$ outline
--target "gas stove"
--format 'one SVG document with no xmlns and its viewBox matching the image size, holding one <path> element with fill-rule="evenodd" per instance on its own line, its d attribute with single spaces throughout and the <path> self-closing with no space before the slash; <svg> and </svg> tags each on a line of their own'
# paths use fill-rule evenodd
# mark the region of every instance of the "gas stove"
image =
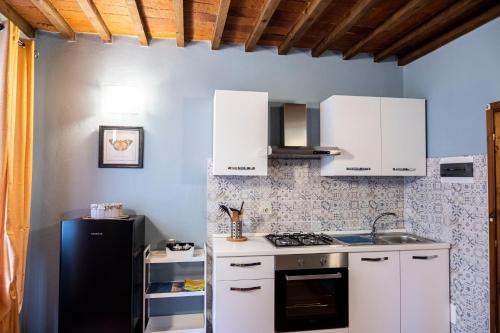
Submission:
<svg viewBox="0 0 500 333">
<path fill-rule="evenodd" d="M 307 246 L 328 245 L 335 244 L 336 242 L 333 237 L 322 233 L 321 234 L 309 233 L 284 233 L 282 234 L 268 234 L 266 237 L 271 243 L 277 247 Z"/>
</svg>

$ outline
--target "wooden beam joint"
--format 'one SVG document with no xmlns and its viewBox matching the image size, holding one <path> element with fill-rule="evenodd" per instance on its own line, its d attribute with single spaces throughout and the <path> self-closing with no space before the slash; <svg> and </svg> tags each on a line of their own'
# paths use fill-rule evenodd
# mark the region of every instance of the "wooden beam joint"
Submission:
<svg viewBox="0 0 500 333">
<path fill-rule="evenodd" d="M 65 38 L 71 41 L 75 41 L 76 37 L 75 33 L 71 27 L 62 16 L 55 7 L 50 0 L 31 0 L 32 4 L 37 7 L 40 11 L 51 23 Z"/>
<path fill-rule="evenodd" d="M 247 40 L 245 44 L 245 51 L 250 52 L 254 50 L 264 31 L 272 17 L 280 2 L 280 0 L 265 0 L 264 5 L 254 27 Z"/>
<path fill-rule="evenodd" d="M 321 40 L 311 51 L 312 57 L 318 57 L 326 51 L 334 41 L 340 38 L 346 34 L 373 6 L 378 0 L 360 0 L 351 8 L 349 12 L 345 14 L 338 24 L 334 26 L 332 30 L 328 33 L 326 37 Z"/>
<path fill-rule="evenodd" d="M 224 29 L 231 0 L 220 0 L 218 10 L 217 16 L 212 37 L 211 46 L 212 50 L 216 50 L 220 48 L 220 46 Z"/>
<path fill-rule="evenodd" d="M 35 38 L 35 29 L 20 15 L 17 12 L 13 7 L 4 0 L 0 0 L 0 13 L 4 15 L 7 19 L 14 23 L 28 38 Z"/>
<path fill-rule="evenodd" d="M 109 44 L 112 40 L 112 36 L 110 32 L 98 10 L 93 1 L 94 0 L 77 0 L 82 10 L 85 14 L 96 31 L 99 35 L 102 41 Z"/>
<path fill-rule="evenodd" d="M 282 43 L 278 49 L 278 53 L 281 55 L 287 54 L 292 47 L 297 43 L 331 3 L 331 0 L 312 0 L 302 14 L 290 32 Z"/>
</svg>

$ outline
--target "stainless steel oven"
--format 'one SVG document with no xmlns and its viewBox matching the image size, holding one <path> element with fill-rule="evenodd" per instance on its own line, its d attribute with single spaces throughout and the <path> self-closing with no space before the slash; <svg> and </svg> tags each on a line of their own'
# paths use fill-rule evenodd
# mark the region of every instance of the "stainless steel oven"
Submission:
<svg viewBox="0 0 500 333">
<path fill-rule="evenodd" d="M 275 279 L 275 326 L 276 332 L 291 332 L 327 329 L 344 328 L 348 326 L 348 253 L 334 253 L 332 254 L 320 254 L 286 255 L 276 256 Z"/>
</svg>

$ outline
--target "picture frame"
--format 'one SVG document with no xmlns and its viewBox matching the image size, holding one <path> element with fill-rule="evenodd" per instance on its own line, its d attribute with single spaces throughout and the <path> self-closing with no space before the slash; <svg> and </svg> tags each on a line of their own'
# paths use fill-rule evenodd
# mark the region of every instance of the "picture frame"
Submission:
<svg viewBox="0 0 500 333">
<path fill-rule="evenodd" d="M 143 127 L 119 126 L 99 126 L 99 147 L 98 168 L 143 168 L 144 144 L 144 132 Z"/>
</svg>

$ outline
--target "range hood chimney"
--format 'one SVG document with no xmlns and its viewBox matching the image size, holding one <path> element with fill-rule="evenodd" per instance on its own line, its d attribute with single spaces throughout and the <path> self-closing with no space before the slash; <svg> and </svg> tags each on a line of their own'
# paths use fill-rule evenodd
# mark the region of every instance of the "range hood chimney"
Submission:
<svg viewBox="0 0 500 333">
<path fill-rule="evenodd" d="M 307 109 L 305 104 L 297 104 L 285 103 L 281 120 L 281 141 L 279 146 L 269 146 L 268 158 L 297 158 L 304 159 L 319 158 L 322 156 L 330 156 L 339 155 L 340 153 L 339 149 L 334 147 L 328 147 L 308 146 L 307 133 Z"/>
</svg>

